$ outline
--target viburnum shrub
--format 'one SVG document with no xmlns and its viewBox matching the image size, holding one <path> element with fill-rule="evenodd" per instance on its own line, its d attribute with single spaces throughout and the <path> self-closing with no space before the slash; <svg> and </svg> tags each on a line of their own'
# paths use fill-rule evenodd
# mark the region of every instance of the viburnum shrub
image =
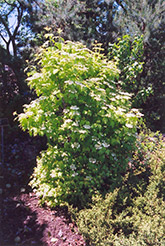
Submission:
<svg viewBox="0 0 165 246">
<path fill-rule="evenodd" d="M 48 142 L 48 147 L 46 151 L 42 151 L 41 155 L 37 160 L 37 166 L 34 171 L 32 178 L 31 184 L 43 202 L 47 202 L 49 206 L 67 203 L 80 207 L 86 204 L 95 193 L 108 190 L 116 183 L 125 171 L 129 157 L 134 146 L 135 137 L 137 123 L 140 113 L 135 109 L 131 109 L 129 100 L 130 95 L 117 89 L 116 82 L 119 77 L 119 71 L 116 66 L 112 61 L 108 61 L 105 56 L 101 53 L 101 49 L 99 44 L 95 46 L 93 52 L 80 43 L 75 43 L 68 41 L 55 41 L 52 39 L 48 47 L 43 46 L 39 54 L 37 55 L 38 63 L 37 69 L 34 68 L 30 74 L 28 79 L 30 87 L 36 91 L 38 98 L 29 104 L 24 106 L 24 113 L 20 114 L 18 118 L 23 130 L 28 130 L 31 135 L 46 135 Z"/>
</svg>

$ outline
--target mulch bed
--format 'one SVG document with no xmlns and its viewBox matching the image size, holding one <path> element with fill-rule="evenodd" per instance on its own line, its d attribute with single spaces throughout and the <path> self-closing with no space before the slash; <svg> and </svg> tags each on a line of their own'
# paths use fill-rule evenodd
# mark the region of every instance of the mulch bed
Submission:
<svg viewBox="0 0 165 246">
<path fill-rule="evenodd" d="M 28 185 L 29 179 L 35 165 L 35 160 L 41 149 L 41 144 L 40 140 L 35 140 L 25 136 L 22 138 L 15 138 L 12 143 L 7 145 L 6 152 L 6 160 L 4 165 L 0 165 L 0 239 L 0 246 L 70 246 L 81 246 L 86 244 L 81 234 L 79 234 L 78 229 L 70 217 L 66 207 L 58 207 L 52 210 L 48 207 L 39 206 L 39 200 Z"/>
<path fill-rule="evenodd" d="M 65 208 L 58 208 L 53 210 L 39 206 L 39 201 L 33 192 L 28 194 L 24 193 L 14 197 L 7 198 L 3 200 L 3 209 L 2 230 L 3 232 L 1 245 L 6 246 L 22 245 L 23 246 L 40 245 L 59 246 L 75 246 L 86 245 L 84 241 L 82 236 L 78 233 L 78 229 L 71 220 Z"/>
<path fill-rule="evenodd" d="M 7 146 L 6 151 L 6 160 L 4 165 L 0 165 L 0 246 L 70 246 L 83 246 L 87 245 L 81 234 L 79 234 L 78 229 L 70 217 L 66 207 L 59 207 L 51 210 L 50 208 L 40 206 L 39 200 L 29 187 L 28 185 L 29 179 L 33 171 L 33 169 L 36 164 L 36 157 L 43 148 L 42 141 L 30 138 L 26 136 L 13 137 L 13 138 Z M 163 139 L 165 142 L 165 137 L 163 134 Z"/>
</svg>

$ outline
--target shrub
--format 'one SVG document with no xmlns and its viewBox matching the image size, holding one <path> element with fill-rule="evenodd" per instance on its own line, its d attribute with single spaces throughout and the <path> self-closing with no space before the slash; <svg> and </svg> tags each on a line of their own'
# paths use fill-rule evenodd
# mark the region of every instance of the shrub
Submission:
<svg viewBox="0 0 165 246">
<path fill-rule="evenodd" d="M 120 77 L 119 86 L 125 91 L 129 93 L 132 93 L 132 103 L 133 107 L 141 107 L 142 105 L 146 100 L 148 96 L 152 93 L 152 89 L 151 85 L 146 85 L 140 76 L 143 70 L 143 63 L 144 65 L 143 58 L 144 49 L 143 46 L 143 36 L 139 37 L 135 37 L 133 41 L 131 37 L 132 36 L 126 35 L 122 38 L 118 38 L 118 42 L 110 45 L 109 52 L 109 56 L 115 60 L 117 64 L 117 67 L 121 70 Z"/>
<path fill-rule="evenodd" d="M 153 130 L 161 129 L 163 133 L 164 123 L 164 112 L 163 108 L 164 102 L 164 90 L 162 90 L 164 83 L 164 78 L 164 47 L 162 44 L 164 41 L 162 25 L 160 25 L 156 32 L 152 31 L 151 36 L 148 43 L 145 42 L 143 36 L 133 38 L 128 35 L 123 36 L 123 39 L 119 38 L 117 42 L 109 46 L 109 57 L 117 62 L 117 66 L 121 71 L 118 86 L 122 88 L 125 92 L 132 93 L 132 106 L 139 108 L 143 110 L 145 120 L 148 127 Z"/>
<path fill-rule="evenodd" d="M 130 109 L 130 95 L 118 90 L 115 82 L 119 76 L 119 71 L 116 66 L 112 61 L 108 61 L 100 51 L 100 45 L 95 46 L 93 51 L 88 49 L 80 43 L 64 42 L 60 41 L 56 43 L 52 38 L 50 47 L 43 47 L 37 57 L 39 71 L 33 70 L 30 74 L 28 79 L 30 87 L 36 91 L 38 98 L 24 107 L 24 113 L 19 115 L 19 120 L 23 130 L 27 129 L 31 135 L 46 135 L 48 140 L 48 149 L 42 152 L 40 157 L 37 160 L 37 166 L 34 171 L 31 184 L 41 198 L 43 202 L 47 201 L 50 206 L 53 206 L 67 202 L 78 206 L 82 206 L 88 202 L 93 194 L 100 192 L 105 192 L 118 183 L 126 169 L 127 164 L 127 160 L 134 146 L 136 129 L 138 118 L 140 114 L 137 109 Z"/>
<path fill-rule="evenodd" d="M 123 246 L 134 245 L 138 246 L 143 245 L 156 245 L 163 246 L 165 241 L 164 234 L 164 196 L 165 192 L 164 188 L 165 154 L 164 146 L 160 142 L 159 144 L 160 139 L 153 138 L 152 136 L 149 137 L 142 134 L 139 138 L 137 145 L 137 151 L 131 161 L 132 165 L 129 172 L 125 176 L 121 186 L 110 193 L 106 195 L 105 199 L 100 196 L 96 196 L 93 198 L 93 202 L 90 208 L 82 210 L 78 213 L 77 221 L 80 231 L 86 238 L 88 245 L 111 245 L 116 246 L 120 245 Z M 137 166 L 137 161 L 139 162 Z"/>
</svg>

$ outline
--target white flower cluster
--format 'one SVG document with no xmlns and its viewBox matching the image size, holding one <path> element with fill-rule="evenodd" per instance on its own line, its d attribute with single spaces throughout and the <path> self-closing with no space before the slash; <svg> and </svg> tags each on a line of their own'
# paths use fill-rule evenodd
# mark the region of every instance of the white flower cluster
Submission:
<svg viewBox="0 0 165 246">
<path fill-rule="evenodd" d="M 72 114 L 73 115 L 80 115 L 80 113 L 78 111 L 74 110 Z"/>
<path fill-rule="evenodd" d="M 54 197 L 56 193 L 56 190 L 55 189 L 51 189 L 51 191 L 50 189 L 47 195 L 47 196 L 52 197 Z"/>
<path fill-rule="evenodd" d="M 71 123 L 73 121 L 71 119 L 67 119 L 66 118 L 65 123 Z"/>
<path fill-rule="evenodd" d="M 31 111 L 27 111 L 26 114 L 27 118 L 29 116 L 32 116 L 34 113 Z"/>
<path fill-rule="evenodd" d="M 50 189 L 51 188 L 47 185 L 45 185 L 44 188 L 43 192 L 43 196 L 46 196 L 48 193 Z"/>
<path fill-rule="evenodd" d="M 83 127 L 86 129 L 90 129 L 92 127 L 89 125 L 84 125 Z"/>
<path fill-rule="evenodd" d="M 61 127 L 64 128 L 68 127 L 68 124 L 72 122 L 72 120 L 70 119 L 66 119 Z"/>
<path fill-rule="evenodd" d="M 74 172 L 72 175 L 72 177 L 74 177 L 78 175 L 78 173 Z"/>
<path fill-rule="evenodd" d="M 50 177 L 54 178 L 57 177 L 61 177 L 62 175 L 63 174 L 59 171 L 62 171 L 58 168 L 57 168 L 53 170 L 52 170 L 50 174 Z"/>
<path fill-rule="evenodd" d="M 118 160 L 116 155 L 117 154 L 113 153 L 111 154 L 114 160 L 117 161 Z"/>
<path fill-rule="evenodd" d="M 95 95 L 94 98 L 96 101 L 101 101 L 101 96 L 99 95 Z"/>
<path fill-rule="evenodd" d="M 55 178 L 56 176 L 56 171 L 54 170 L 53 169 L 50 175 L 50 177 Z"/>
<path fill-rule="evenodd" d="M 96 145 L 95 143 L 95 148 L 98 150 L 100 150 L 102 147 L 101 143 L 99 141 Z"/>
<path fill-rule="evenodd" d="M 83 84 L 79 82 L 75 82 L 75 84 L 80 85 L 81 87 L 85 87 L 84 86 Z"/>
<path fill-rule="evenodd" d="M 77 127 L 80 125 L 76 122 L 75 122 L 71 125 Z"/>
<path fill-rule="evenodd" d="M 46 177 L 46 171 L 44 171 L 41 173 L 41 177 L 42 179 Z"/>
<path fill-rule="evenodd" d="M 105 92 L 106 92 L 105 89 L 101 88 L 98 88 L 98 91 Z"/>
<path fill-rule="evenodd" d="M 73 94 L 77 93 L 76 90 L 68 90 L 69 93 Z"/>
<path fill-rule="evenodd" d="M 66 114 L 70 111 L 68 109 L 64 109 L 63 112 L 65 114 Z"/>
<path fill-rule="evenodd" d="M 132 125 L 128 123 L 127 122 L 126 127 L 131 128 L 133 128 L 133 125 Z"/>
<path fill-rule="evenodd" d="M 92 164 L 96 163 L 96 159 L 92 158 L 89 158 L 89 162 L 94 163 Z"/>
<path fill-rule="evenodd" d="M 85 130 L 79 130 L 79 133 L 84 134 L 88 131 Z"/>
<path fill-rule="evenodd" d="M 80 148 L 80 144 L 76 142 L 72 144 L 71 145 L 71 146 L 74 150 L 76 147 L 76 149 Z"/>
<path fill-rule="evenodd" d="M 76 166 L 73 164 L 71 164 L 70 167 L 72 171 L 76 170 Z"/>
<path fill-rule="evenodd" d="M 104 141 L 101 143 L 99 140 L 96 145 L 95 143 L 95 147 L 98 151 L 99 150 L 103 147 L 107 148 L 111 145 L 109 144 Z"/>
<path fill-rule="evenodd" d="M 92 136 L 92 141 L 97 141 L 97 138 L 94 136 Z"/>
<path fill-rule="evenodd" d="M 79 174 L 75 171 L 76 169 L 76 168 L 75 164 L 71 164 L 70 167 L 72 171 L 74 171 L 74 173 L 72 175 L 72 177 L 74 177 L 78 175 Z"/>
<path fill-rule="evenodd" d="M 68 154 L 64 152 L 60 155 L 63 157 L 69 156 L 68 155 Z"/>
<path fill-rule="evenodd" d="M 104 141 L 102 141 L 102 142 L 98 140 L 100 139 L 94 136 L 92 136 L 92 141 L 95 142 L 96 142 L 95 147 L 97 150 L 103 149 L 101 148 L 103 147 L 107 148 L 111 145 L 109 144 Z M 105 135 L 101 134 L 100 133 L 101 137 L 105 137 L 103 136 Z"/>
<path fill-rule="evenodd" d="M 73 84 L 73 81 L 69 80 L 64 82 L 64 83 L 71 85 Z"/>
<path fill-rule="evenodd" d="M 132 117 L 136 117 L 134 116 L 136 115 L 130 112 L 125 115 L 130 118 Z"/>
<path fill-rule="evenodd" d="M 79 107 L 75 105 L 76 106 L 71 106 L 70 109 L 73 110 L 79 110 Z"/>
<path fill-rule="evenodd" d="M 102 144 L 103 147 L 107 148 L 111 145 L 109 144 L 108 144 L 104 141 Z"/>
<path fill-rule="evenodd" d="M 72 114 L 70 115 L 80 115 L 79 111 L 78 113 L 79 107 L 75 105 L 74 105 L 70 107 L 70 110 L 74 111 L 70 113 Z"/>
</svg>

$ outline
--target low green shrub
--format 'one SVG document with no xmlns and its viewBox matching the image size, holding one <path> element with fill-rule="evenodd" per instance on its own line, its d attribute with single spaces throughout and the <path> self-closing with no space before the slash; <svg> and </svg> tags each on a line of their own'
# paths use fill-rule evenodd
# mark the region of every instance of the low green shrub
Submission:
<svg viewBox="0 0 165 246">
<path fill-rule="evenodd" d="M 88 49 L 80 43 L 64 42 L 55 42 L 52 38 L 51 45 L 47 47 L 43 46 L 36 59 L 39 60 L 37 68 L 30 73 L 28 78 L 30 87 L 36 91 L 38 98 L 24 107 L 24 113 L 19 115 L 19 120 L 23 130 L 28 130 L 31 135 L 46 135 L 48 142 L 48 149 L 42 152 L 41 155 L 37 160 L 37 166 L 34 171 L 32 178 L 31 184 L 43 202 L 47 202 L 49 206 L 55 206 L 59 204 L 66 203 L 73 204 L 80 207 L 87 204 L 91 197 L 98 192 L 105 193 L 119 183 L 123 174 L 126 170 L 128 159 L 131 155 L 136 137 L 136 130 L 138 119 L 141 116 L 137 109 L 131 109 L 129 100 L 131 95 L 118 90 L 116 81 L 119 79 L 119 71 L 116 67 L 115 63 L 107 60 L 105 56 L 100 52 L 100 45 L 95 46 L 93 51 Z"/>
<path fill-rule="evenodd" d="M 164 147 L 160 139 L 152 136 L 146 136 L 145 134 L 141 134 L 138 139 L 137 150 L 130 163 L 128 173 L 126 174 L 120 187 L 116 188 L 113 192 L 109 192 L 104 199 L 100 196 L 94 196 L 93 201 L 90 208 L 79 211 L 77 217 L 77 222 L 80 232 L 83 234 L 87 241 L 87 245 L 95 245 L 130 246 L 134 245 L 137 246 L 146 245 L 161 246 L 165 245 L 164 228 L 164 200 L 165 190 L 164 186 L 165 160 L 165 152 Z"/>
</svg>

